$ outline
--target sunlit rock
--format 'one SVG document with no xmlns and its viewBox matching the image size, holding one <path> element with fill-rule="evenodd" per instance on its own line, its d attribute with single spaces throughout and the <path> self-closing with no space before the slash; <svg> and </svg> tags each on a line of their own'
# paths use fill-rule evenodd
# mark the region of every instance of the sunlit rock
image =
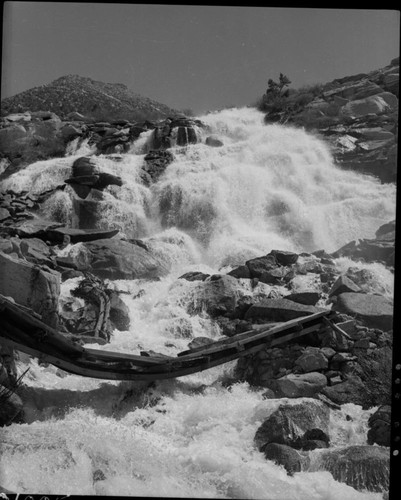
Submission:
<svg viewBox="0 0 401 500">
<path fill-rule="evenodd" d="M 42 269 L 37 266 L 26 261 L 0 252 L 0 275 L 2 278 L 0 281 L 0 294 L 6 296 L 12 297 L 17 304 L 31 308 L 42 317 L 42 321 L 50 326 L 57 327 L 58 321 L 58 317 L 57 313 L 60 290 L 60 274 L 47 268 L 47 270 Z"/>
<path fill-rule="evenodd" d="M 329 292 L 329 297 L 336 296 L 342 293 L 348 292 L 352 292 L 356 293 L 362 290 L 350 279 L 347 276 L 343 275 L 338 277 L 331 288 Z"/>
<path fill-rule="evenodd" d="M 332 306 L 334 311 L 347 314 L 360 320 L 367 326 L 371 328 L 378 328 L 384 331 L 390 330 L 393 325 L 393 300 L 379 295 L 356 293 L 346 292 L 338 295 L 336 303 Z"/>
<path fill-rule="evenodd" d="M 275 380 L 271 387 L 276 392 L 279 397 L 297 398 L 302 397 L 311 397 L 313 396 L 327 386 L 327 380 L 326 376 L 318 372 L 310 372 L 303 374 L 297 374 L 291 373 Z"/>
</svg>

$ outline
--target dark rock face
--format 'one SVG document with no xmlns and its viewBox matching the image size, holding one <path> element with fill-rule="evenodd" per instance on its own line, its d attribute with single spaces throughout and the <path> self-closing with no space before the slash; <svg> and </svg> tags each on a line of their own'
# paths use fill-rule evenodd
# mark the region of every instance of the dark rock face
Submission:
<svg viewBox="0 0 401 500">
<path fill-rule="evenodd" d="M 198 313 L 202 311 L 205 311 L 212 316 L 228 315 L 233 313 L 237 305 L 237 302 L 240 296 L 238 283 L 236 279 L 227 275 L 217 275 L 213 280 L 213 276 L 205 281 L 199 283 L 199 288 L 196 295 L 196 303 L 191 304 L 189 307 L 191 313 Z"/>
<path fill-rule="evenodd" d="M 20 397 L 16 394 L 9 391 L 4 387 L 0 384 L 0 427 L 6 426 L 11 424 L 17 417 L 23 413 L 23 403 Z"/>
<path fill-rule="evenodd" d="M 195 272 L 188 272 L 178 278 L 180 279 L 184 279 L 188 281 L 204 281 L 211 275 L 200 272 Z"/>
<path fill-rule="evenodd" d="M 84 269 L 103 279 L 133 279 L 142 278 L 153 279 L 167 274 L 168 268 L 149 251 L 138 245 L 125 240 L 109 239 L 102 239 L 84 244 L 89 253 L 89 268 L 82 268 L 80 264 L 76 265 L 78 269 Z"/>
<path fill-rule="evenodd" d="M 366 407 L 364 397 L 365 392 L 364 385 L 360 377 L 354 376 L 350 376 L 344 381 L 336 385 L 323 388 L 321 392 L 336 404 L 341 405 L 350 402 Z"/>
<path fill-rule="evenodd" d="M 316 304 L 319 300 L 321 298 L 321 294 L 317 292 L 313 291 L 306 291 L 302 292 L 299 292 L 290 294 L 285 296 L 284 299 L 293 301 L 294 302 L 305 305 L 312 306 L 316 305 Z"/>
<path fill-rule="evenodd" d="M 376 446 L 351 446 L 346 448 L 333 450 L 329 450 L 322 452 L 321 459 L 321 468 L 330 472 L 337 481 L 343 482 L 352 487 L 360 491 L 366 490 L 374 492 L 383 492 L 389 489 L 389 468 L 390 458 L 388 449 Z"/>
<path fill-rule="evenodd" d="M 392 222 L 391 223 L 381 226 L 378 231 L 375 239 L 363 239 L 348 243 L 333 253 L 332 256 L 336 258 L 344 256 L 352 258 L 354 260 L 362 260 L 368 262 L 382 262 L 388 266 L 394 266 L 395 252 L 395 229 Z"/>
<path fill-rule="evenodd" d="M 145 180 L 145 184 L 148 184 L 156 182 L 164 172 L 167 167 L 174 159 L 173 154 L 169 151 L 162 150 L 160 151 L 150 151 L 145 157 L 145 163 L 142 169 L 146 175 Z M 148 181 L 150 176 L 150 182 Z"/>
<path fill-rule="evenodd" d="M 19 304 L 31 308 L 36 312 L 41 315 L 42 321 L 53 327 L 57 327 L 58 321 L 58 302 L 60 291 L 60 274 L 50 269 L 44 270 L 33 264 L 14 256 L 5 254 L 0 251 L 0 274 L 2 278 L 0 281 L 0 294 L 6 296 L 10 296 Z"/>
<path fill-rule="evenodd" d="M 270 387 L 274 390 L 278 397 L 298 398 L 303 397 L 312 397 L 314 396 L 327 386 L 327 377 L 321 373 L 317 372 L 310 372 L 303 374 L 297 374 L 291 373 L 275 380 L 270 382 Z"/>
<path fill-rule="evenodd" d="M 295 318 L 310 315 L 321 311 L 318 308 L 297 303 L 293 301 L 285 299 L 267 299 L 262 302 L 252 305 L 248 310 L 245 316 L 245 320 L 252 319 L 262 319 L 265 321 L 288 321 Z"/>
<path fill-rule="evenodd" d="M 292 405 L 281 404 L 279 408 L 268 417 L 258 429 L 255 435 L 254 441 L 256 446 L 260 450 L 270 443 L 275 443 L 290 446 L 298 446 L 300 438 L 310 440 L 310 434 L 305 433 L 318 429 L 322 432 L 316 435 L 323 436 L 328 443 L 329 415 L 329 408 L 321 402 L 314 400 L 298 404 Z"/>
<path fill-rule="evenodd" d="M 305 349 L 304 353 L 295 361 L 295 365 L 299 367 L 303 373 L 307 373 L 317 371 L 324 370 L 328 368 L 328 360 L 324 353 L 320 349 L 312 347 L 308 347 L 310 348 Z"/>
<path fill-rule="evenodd" d="M 271 460 L 276 463 L 283 466 L 289 475 L 292 475 L 296 472 L 300 472 L 302 469 L 302 465 L 306 459 L 298 451 L 291 447 L 281 444 L 273 443 L 269 443 L 264 447 L 263 452 L 266 459 Z"/>
<path fill-rule="evenodd" d="M 369 429 L 367 436 L 367 441 L 369 445 L 377 444 L 381 446 L 389 447 L 391 443 L 391 406 L 386 405 L 381 407 L 373 414 L 371 416 L 368 421 Z"/>
<path fill-rule="evenodd" d="M 214 136 L 208 136 L 205 141 L 205 144 L 212 147 L 221 147 L 224 145 L 223 143 L 218 137 Z"/>
<path fill-rule="evenodd" d="M 276 250 L 272 250 L 269 254 L 275 256 L 276 259 L 279 265 L 284 266 L 288 266 L 296 263 L 298 259 L 298 254 L 297 254 L 293 252 Z"/>
<path fill-rule="evenodd" d="M 338 296 L 336 303 L 333 306 L 333 310 L 350 315 L 359 319 L 367 326 L 373 328 L 378 328 L 384 331 L 392 330 L 393 322 L 393 301 L 382 296 L 356 293 L 343 293 Z"/>
<path fill-rule="evenodd" d="M 130 326 L 130 322 L 129 309 L 123 301 L 116 292 L 112 292 L 109 294 L 110 302 L 110 319 L 112 326 L 121 331 L 127 331 Z"/>
<path fill-rule="evenodd" d="M 86 198 L 89 193 L 91 188 L 97 189 L 101 191 L 109 185 L 113 185 L 122 186 L 122 179 L 118 176 L 100 171 L 93 158 L 81 157 L 74 161 L 72 168 L 72 177 L 64 181 L 73 187 L 80 186 L 75 192 L 82 198 Z"/>
</svg>

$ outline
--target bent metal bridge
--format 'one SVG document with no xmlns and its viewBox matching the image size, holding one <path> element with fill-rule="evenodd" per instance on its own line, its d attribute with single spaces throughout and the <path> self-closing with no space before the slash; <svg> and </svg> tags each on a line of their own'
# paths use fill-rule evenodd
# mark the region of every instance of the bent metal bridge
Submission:
<svg viewBox="0 0 401 500">
<path fill-rule="evenodd" d="M 269 327 L 265 325 L 207 345 L 178 353 L 177 356 L 168 356 L 161 354 L 150 355 L 146 353 L 138 355 L 89 348 L 85 348 L 44 323 L 29 310 L 20 306 L 0 295 L 0 344 L 26 353 L 44 362 L 50 363 L 68 372 L 82 376 L 113 380 L 145 380 L 149 381 L 179 377 L 208 369 L 256 352 L 267 347 L 273 347 L 326 328 L 331 328 L 337 333 L 348 335 L 331 322 L 337 313 L 329 310 L 320 312 Z"/>
</svg>

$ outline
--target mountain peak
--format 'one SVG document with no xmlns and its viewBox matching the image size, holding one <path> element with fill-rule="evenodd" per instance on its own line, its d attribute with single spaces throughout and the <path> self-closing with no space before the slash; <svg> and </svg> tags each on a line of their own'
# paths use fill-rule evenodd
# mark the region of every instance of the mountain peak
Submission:
<svg viewBox="0 0 401 500">
<path fill-rule="evenodd" d="M 73 74 L 69 74 L 60 77 L 49 83 L 23 92 L 14 96 L 2 100 L 2 114 L 7 114 L 15 112 L 36 111 L 51 111 L 62 117 L 74 111 L 98 120 L 123 119 L 138 121 L 146 119 L 159 119 L 177 115 L 178 111 L 170 108 L 166 105 L 135 93 L 122 83 L 104 83 L 91 78 Z"/>
</svg>

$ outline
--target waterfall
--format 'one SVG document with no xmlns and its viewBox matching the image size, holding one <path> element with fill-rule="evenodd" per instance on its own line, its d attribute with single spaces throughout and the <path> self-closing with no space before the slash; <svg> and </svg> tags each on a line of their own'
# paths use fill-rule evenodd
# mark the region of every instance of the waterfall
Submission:
<svg viewBox="0 0 401 500">
<path fill-rule="evenodd" d="M 131 280 L 109 282 L 109 286 L 126 293 L 120 295 L 130 310 L 131 330 L 113 332 L 111 343 L 95 348 L 136 353 L 143 349 L 173 354 L 185 349 L 190 340 L 198 336 L 220 338 L 220 328 L 204 311 L 191 315 L 187 306 L 195 300 L 199 283 L 176 279 L 186 271 L 199 271 L 211 274 L 242 264 L 248 259 L 269 253 L 273 249 L 309 252 L 320 249 L 331 252 L 353 239 L 373 237 L 378 226 L 395 218 L 395 186 L 335 166 L 327 143 L 299 128 L 263 124 L 263 115 L 253 108 L 224 110 L 199 117 L 206 126 L 197 128 L 198 144 L 171 147 L 174 159 L 155 183 L 146 186 L 140 178 L 151 132 L 145 132 L 118 161 L 110 155 L 91 156 L 101 171 L 122 177 L 123 186 L 107 186 L 98 202 L 98 228 L 117 228 L 128 238 L 140 238 L 171 265 L 171 273 L 159 281 Z M 232 373 L 235 362 L 178 379 L 158 382 L 149 387 L 132 383 L 107 382 L 65 374 L 55 367 L 41 365 L 33 359 L 25 382 L 33 390 L 28 424 L 16 424 L 0 429 L 3 442 L 0 463 L 0 485 L 22 493 L 224 498 L 257 498 L 305 500 L 379 500 L 380 494 L 361 492 L 334 480 L 328 472 L 317 470 L 288 476 L 283 468 L 264 458 L 253 446 L 253 436 L 265 417 L 279 406 L 279 400 L 264 400 L 262 390 L 241 382 L 227 388 L 224 382 Z M 36 162 L 5 180 L 1 188 L 40 193 L 62 184 L 70 175 L 72 163 L 88 151 L 75 143 L 66 157 Z M 70 185 L 47 198 L 44 207 L 45 217 L 67 223 L 71 220 L 73 192 Z M 338 413 L 332 423 L 332 445 L 343 444 L 346 414 Z M 351 428 L 356 444 L 365 440 L 367 412 L 357 411 L 365 424 Z M 375 271 L 388 292 L 390 278 L 382 265 L 375 264 Z M 210 134 L 219 138 L 223 145 L 215 148 L 205 143 Z M 62 294 L 67 295 L 79 278 L 62 283 Z M 80 252 L 80 243 L 63 248 L 63 255 Z M 244 294 L 252 294 L 248 283 L 239 281 Z M 26 368 L 27 360 L 21 356 L 19 370 Z"/>
</svg>

